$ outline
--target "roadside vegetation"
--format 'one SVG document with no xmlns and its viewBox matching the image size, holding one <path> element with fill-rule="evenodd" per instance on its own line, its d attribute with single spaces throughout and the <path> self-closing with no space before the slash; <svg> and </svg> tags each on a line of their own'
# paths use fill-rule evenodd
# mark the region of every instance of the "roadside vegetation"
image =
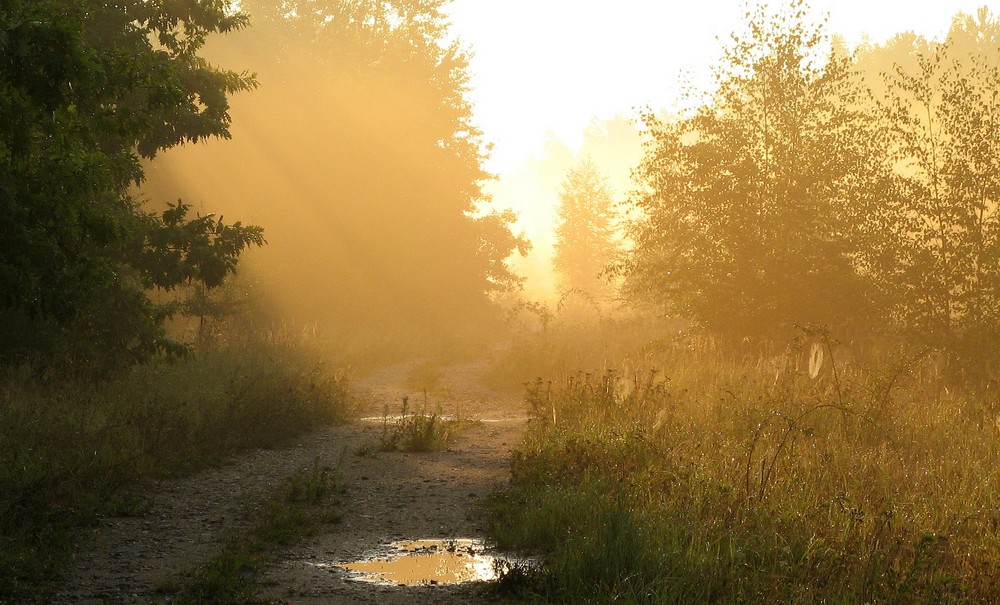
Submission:
<svg viewBox="0 0 1000 605">
<path fill-rule="evenodd" d="M 466 50 L 450 39 L 444 0 L 373 3 L 330 2 L 299 12 L 289 2 L 14 0 L 0 7 L 0 185 L 0 413 L 0 601 L 18 602 L 57 575 L 84 529 L 103 515 L 143 514 L 146 480 L 189 474 L 245 449 L 276 446 L 344 414 L 347 403 L 345 375 L 317 362 L 317 358 L 368 370 L 422 343 L 464 349 L 460 332 L 478 336 L 493 312 L 490 296 L 519 283 L 503 259 L 528 243 L 511 233 L 512 212 L 494 212 L 482 205 L 486 146 L 471 119 Z M 399 447 L 433 448 L 446 443 L 450 425 L 434 415 L 408 414 Z M 275 176 L 272 163 L 250 164 L 254 139 L 295 142 L 279 153 L 297 169 Z M 230 288 L 245 253 L 268 245 L 257 258 L 255 292 Z M 233 164 L 220 149 L 199 160 L 205 141 L 240 138 Z M 194 158 L 195 168 L 179 169 L 164 154 Z M 259 216 L 264 227 L 223 218 Z M 248 127 L 233 121 L 238 103 Z M 197 319 L 196 331 L 175 328 Z"/>
<path fill-rule="evenodd" d="M 449 33 L 447 0 L 321 1 L 9 0 L 0 10 L 0 124 L 0 238 L 0 601 L 17 602 L 57 575 L 85 528 L 102 516 L 143 514 L 145 481 L 189 474 L 248 448 L 275 446 L 345 414 L 346 376 L 316 362 L 302 341 L 341 330 L 358 343 L 335 357 L 366 369 L 424 347 L 438 354 L 409 373 L 410 387 L 433 392 L 443 380 L 434 363 L 482 349 L 509 301 L 514 337 L 495 357 L 491 383 L 524 385 L 532 425 L 512 461 L 512 484 L 492 501 L 492 535 L 500 546 L 541 550 L 541 567 L 508 569 L 501 585 L 546 603 L 1000 603 L 1000 354 L 1000 24 L 987 8 L 957 16 L 940 42 L 909 34 L 849 49 L 804 0 L 748 5 L 743 25 L 725 43 L 711 89 L 684 99 L 685 108 L 667 116 L 651 108 L 639 116 L 647 143 L 628 199 L 617 198 L 602 167 L 582 158 L 560 187 L 553 261 L 560 297 L 550 302 L 523 301 L 508 258 L 531 244 L 511 230 L 517 217 L 489 204 L 488 143 L 473 121 L 468 50 Z M 253 599 L 248 583 L 269 549 L 310 529 L 298 506 L 322 501 L 338 483 L 317 466 L 244 535 L 177 591 L 192 602 Z M 426 451 L 446 447 L 461 424 L 427 405 L 418 409 L 404 399 L 398 422 L 385 411 L 379 450 Z M 257 267 L 269 309 L 236 309 L 245 296 L 224 297 L 245 252 L 263 247 Z M 201 142 L 238 135 L 245 141 L 203 157 Z M 260 217 L 264 227 L 222 220 L 236 210 Z M 173 320 L 198 319 L 197 334 L 175 334 Z M 248 60 L 268 86 L 251 73 L 216 65 Z M 651 78 L 662 76 L 655 57 L 638 57 Z M 242 108 L 245 126 L 232 120 L 229 101 Z M 286 321 L 307 331 L 260 327 Z M 188 142 L 186 153 L 156 158 Z"/>
<path fill-rule="evenodd" d="M 146 364 L 101 381 L 54 372 L 40 374 L 29 367 L 4 368 L 0 381 L 0 599 L 13 601 L 59 575 L 60 566 L 80 537 L 79 531 L 101 516 L 142 514 L 145 504 L 140 486 L 148 479 L 184 476 L 245 449 L 278 446 L 303 433 L 344 417 L 348 406 L 345 375 L 304 359 L 301 346 L 286 341 L 242 338 L 201 351 L 196 357 Z"/>
<path fill-rule="evenodd" d="M 995 392 L 963 392 L 944 387 L 934 355 L 881 354 L 865 364 L 837 361 L 838 349 L 818 340 L 825 356 L 823 371 L 811 379 L 809 363 L 794 353 L 764 357 L 692 350 L 681 340 L 632 370 L 609 370 L 529 383 L 525 397 L 532 415 L 528 435 L 513 457 L 511 486 L 492 500 L 492 537 L 500 547 L 535 550 L 545 556 L 539 570 L 519 569 L 503 585 L 547 603 L 994 603 L 1000 595 L 1000 516 L 994 487 L 1000 479 L 1000 401 Z"/>
<path fill-rule="evenodd" d="M 384 410 L 381 422 L 381 430 L 377 446 L 378 451 L 431 452 L 447 449 L 469 421 L 456 416 L 445 415 L 440 404 L 431 410 L 426 398 L 419 407 L 411 405 L 409 397 L 404 397 L 401 404 L 401 412 L 397 415 L 390 415 L 388 405 Z"/>
<path fill-rule="evenodd" d="M 543 555 L 541 567 L 509 569 L 499 585 L 541 602 L 580 603 L 983 604 L 1000 602 L 1000 501 L 1000 396 L 997 389 L 1000 241 L 997 99 L 999 24 L 988 9 L 956 16 L 945 39 L 931 42 L 911 33 L 848 50 L 802 0 L 751 8 L 715 67 L 716 87 L 678 115 L 644 115 L 649 138 L 622 221 L 626 240 L 609 266 L 590 263 L 589 274 L 610 276 L 630 316 L 595 304 L 589 318 L 568 314 L 567 291 L 557 304 L 526 302 L 514 307 L 523 330 L 496 358 L 492 380 L 524 384 L 531 421 L 526 439 L 513 455 L 511 485 L 491 500 L 492 537 L 500 547 L 535 549 Z M 556 249 L 584 244 L 563 234 Z"/>
</svg>

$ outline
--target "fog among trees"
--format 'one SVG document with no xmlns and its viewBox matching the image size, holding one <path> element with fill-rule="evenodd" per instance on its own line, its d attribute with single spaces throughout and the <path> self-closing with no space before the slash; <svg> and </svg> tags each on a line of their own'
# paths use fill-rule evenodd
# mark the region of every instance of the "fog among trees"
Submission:
<svg viewBox="0 0 1000 605">
<path fill-rule="evenodd" d="M 994 134 L 997 22 L 985 8 L 975 16 L 957 17 L 946 40 L 935 44 L 904 34 L 880 47 L 862 47 L 851 57 L 818 26 L 795 19 L 796 11 L 773 15 L 761 10 L 752 15 L 745 35 L 736 35 L 717 74 L 719 87 L 712 101 L 679 120 L 664 121 L 651 114 L 645 118 L 653 139 L 638 173 L 647 189 L 635 200 L 643 214 L 628 227 L 635 246 L 624 266 L 627 292 L 634 297 L 656 296 L 672 312 L 692 319 L 720 337 L 739 340 L 786 337 L 794 326 L 821 325 L 847 337 L 903 332 L 923 343 L 983 361 L 992 339 L 996 302 L 992 294 L 996 159 Z"/>
<path fill-rule="evenodd" d="M 457 44 L 446 45 L 442 2 L 361 3 L 321 2 L 279 4 L 244 2 L 241 8 L 255 15 L 255 27 L 220 41 L 208 51 L 221 62 L 252 67 L 262 84 L 260 93 L 233 98 L 234 138 L 243 141 L 223 146 L 183 149 L 152 166 L 146 190 L 162 198 L 196 198 L 227 214 L 235 212 L 267 225 L 268 248 L 255 259 L 254 272 L 278 307 L 276 313 L 301 321 L 377 328 L 387 322 L 435 325 L 489 315 L 489 293 L 516 287 L 517 281 L 505 261 L 517 247 L 527 247 L 510 232 L 511 213 L 492 212 L 483 193 L 485 146 L 463 94 L 467 85 L 467 52 Z"/>
<path fill-rule="evenodd" d="M 483 543 L 519 553 L 473 592 L 446 592 L 448 596 L 560 603 L 1000 603 L 1000 518 L 995 494 L 1000 472 L 1000 18 L 988 7 L 956 15 L 940 39 L 913 32 L 852 44 L 805 0 L 744 3 L 737 27 L 704 62 L 712 80 L 700 90 L 678 77 L 672 107 L 637 103 L 629 112 L 595 117 L 576 137 L 538 133 L 545 144 L 492 175 L 493 142 L 476 119 L 474 45 L 451 23 L 450 0 L 3 0 L 0 17 L 0 602 L 76 602 L 85 588 L 107 599 L 242 603 L 311 595 L 371 595 L 326 563 L 308 562 L 338 588 L 296 587 L 276 598 L 273 568 L 310 535 L 320 544 L 364 544 L 369 554 L 417 526 L 399 511 L 420 499 L 420 527 L 445 527 L 430 491 L 448 492 L 449 511 Z M 155 517 L 185 535 L 176 543 L 216 551 L 135 591 L 117 572 L 173 552 L 122 519 Z M 248 503 L 216 484 L 205 510 L 164 506 L 177 485 L 242 465 L 251 470 L 221 486 L 287 479 L 287 493 Z M 338 525 L 350 471 L 366 495 L 349 506 L 375 507 L 398 521 Z M 89 545 L 88 556 L 111 552 L 120 565 L 60 594 Z M 651 81 L 668 78 L 665 57 L 638 55 L 628 61 Z M 630 39 L 609 21 L 591 42 L 602 48 Z M 525 85 L 506 90 L 513 108 L 546 93 Z M 573 27 L 578 4 L 561 3 L 559 28 Z M 133 557 L 106 545 L 116 536 L 144 553 Z M 574 57 L 552 29 L 552 53 Z M 289 475 L 291 458 L 316 462 Z M 534 121 L 511 114 L 508 127 Z"/>
<path fill-rule="evenodd" d="M 191 12 L 136 3 L 111 6 L 53 2 L 14 5 L 7 13 L 4 110 L 11 118 L 4 132 L 5 201 L 9 206 L 3 257 L 4 312 L 55 340 L 96 333 L 136 360 L 171 348 L 160 326 L 193 287 L 218 287 L 245 247 L 270 243 L 254 256 L 244 286 L 263 291 L 274 316 L 328 325 L 478 325 L 522 286 L 512 263 L 531 248 L 512 212 L 491 204 L 484 162 L 490 153 L 467 99 L 470 49 L 449 35 L 444 3 L 243 2 L 238 14 L 215 2 Z M 893 333 L 967 356 L 990 347 L 996 337 L 995 120 L 997 22 L 987 9 L 956 17 L 946 40 L 928 41 L 910 33 L 852 50 L 815 20 L 801 1 L 781 9 L 753 8 L 714 68 L 715 89 L 694 109 L 669 116 L 653 108 L 634 117 L 648 137 L 644 156 L 620 200 L 600 182 L 612 131 L 590 133 L 574 164 L 564 164 L 550 209 L 552 272 L 558 290 L 600 291 L 600 298 L 656 305 L 664 312 L 732 342 L 786 338 L 793 326 L 818 325 L 844 335 Z M 26 345 L 23 336 L 8 335 L 8 359 L 26 358 L 63 345 Z M 132 304 L 132 318 L 117 329 L 102 312 Z M 228 226 L 213 216 L 241 218 Z"/>
</svg>

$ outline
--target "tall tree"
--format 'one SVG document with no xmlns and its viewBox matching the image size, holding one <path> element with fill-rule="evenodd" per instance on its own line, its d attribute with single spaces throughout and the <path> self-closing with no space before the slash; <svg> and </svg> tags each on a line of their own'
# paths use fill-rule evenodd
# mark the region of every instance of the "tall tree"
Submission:
<svg viewBox="0 0 1000 605">
<path fill-rule="evenodd" d="M 180 201 L 157 215 L 146 210 L 131 191 L 144 178 L 140 160 L 180 143 L 229 136 L 228 94 L 253 87 L 252 77 L 212 67 L 197 54 L 208 36 L 245 27 L 247 19 L 218 0 L 167 3 L 138 0 L 9 0 L 0 10 L 0 204 L 0 316 L 8 327 L 0 338 L 0 361 L 59 357 L 102 369 L 141 360 L 160 351 L 178 349 L 165 337 L 162 322 L 174 307 L 151 301 L 150 288 L 170 289 L 189 281 L 215 287 L 233 270 L 244 247 L 264 242 L 259 228 L 225 224 L 209 216 L 189 218 L 189 207 Z"/>
<path fill-rule="evenodd" d="M 610 292 L 610 285 L 607 279 L 601 276 L 612 260 L 616 247 L 613 240 L 612 211 L 613 199 L 605 178 L 594 164 L 588 158 L 569 171 L 562 185 L 559 198 L 558 217 L 553 265 L 557 273 L 561 291 L 579 290 L 599 301 L 603 301 Z"/>
<path fill-rule="evenodd" d="M 894 216 L 894 263 L 882 271 L 880 282 L 899 293 L 897 309 L 901 321 L 927 343 L 959 353 L 966 361 L 973 357 L 980 359 L 1000 341 L 1000 188 L 1000 67 L 996 59 L 1000 46 L 1000 25 L 984 7 L 974 16 L 958 15 L 945 43 L 915 45 L 914 60 L 886 74 L 886 94 L 882 103 L 890 151 L 888 159 L 894 167 L 898 185 L 894 195 L 885 199 Z"/>
<path fill-rule="evenodd" d="M 840 326 L 865 317 L 872 305 L 865 280 L 856 272 L 852 221 L 856 200 L 848 194 L 866 180 L 857 176 L 868 160 L 867 140 L 858 134 L 861 115 L 849 84 L 849 60 L 833 53 L 822 23 L 809 22 L 805 2 L 793 0 L 781 12 L 770 14 L 760 7 L 748 15 L 744 34 L 735 34 L 715 72 L 718 86 L 713 98 L 690 115 L 671 122 L 645 116 L 653 139 L 638 173 L 646 188 L 636 201 L 640 217 L 629 226 L 634 246 L 622 268 L 630 295 L 647 297 L 721 335 L 736 339 L 772 337 L 796 324 L 814 323 Z"/>
<path fill-rule="evenodd" d="M 241 4 L 254 18 L 254 28 L 215 48 L 228 61 L 249 60 L 260 75 L 261 90 L 233 105 L 250 147 L 177 154 L 166 163 L 184 187 L 197 183 L 205 172 L 241 169 L 247 176 L 242 182 L 213 184 L 213 193 L 228 197 L 231 207 L 244 207 L 267 226 L 271 246 L 256 259 L 282 310 L 305 319 L 368 330 L 396 322 L 450 332 L 490 311 L 490 293 L 518 283 L 504 262 L 513 249 L 523 244 L 508 229 L 513 216 L 486 211 L 481 183 L 489 177 L 482 165 L 487 151 L 467 100 L 468 58 L 461 46 L 450 41 L 443 0 L 305 0 L 282 2 L 246 0 Z"/>
</svg>

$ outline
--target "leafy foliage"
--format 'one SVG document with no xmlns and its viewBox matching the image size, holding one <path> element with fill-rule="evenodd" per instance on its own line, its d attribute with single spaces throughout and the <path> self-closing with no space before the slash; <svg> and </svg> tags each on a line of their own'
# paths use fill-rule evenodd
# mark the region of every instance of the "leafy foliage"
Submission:
<svg viewBox="0 0 1000 605">
<path fill-rule="evenodd" d="M 250 61 L 261 75 L 261 91 L 235 103 L 241 138 L 259 147 L 221 149 L 203 157 L 196 149 L 164 158 L 174 174 L 193 175 L 246 168 L 249 156 L 260 161 L 246 179 L 222 183 L 213 191 L 229 196 L 232 207 L 249 207 L 268 227 L 270 249 L 255 259 L 283 311 L 310 322 L 351 326 L 370 333 L 391 325 L 449 326 L 450 333 L 483 319 L 493 293 L 517 286 L 518 280 L 504 263 L 512 251 L 527 244 L 511 233 L 512 214 L 489 212 L 480 183 L 489 177 L 482 165 L 487 151 L 467 100 L 468 55 L 450 36 L 442 0 L 264 2 L 247 0 L 240 5 L 253 15 L 255 27 L 218 45 L 213 52 L 229 61 Z M 191 185 L 159 179 L 156 185 L 172 190 Z M 297 293 L 303 283 L 309 284 L 310 297 Z"/>
<path fill-rule="evenodd" d="M 735 338 L 765 338 L 803 323 L 847 323 L 870 307 L 871 301 L 851 262 L 855 247 L 850 218 L 858 172 L 870 156 L 859 130 L 860 118 L 849 84 L 848 61 L 829 52 L 822 25 L 806 22 L 803 2 L 793 2 L 786 12 L 774 15 L 759 9 L 748 17 L 747 33 L 735 35 L 717 72 L 718 90 L 712 100 L 687 117 L 671 122 L 646 115 L 653 141 L 638 172 L 647 190 L 637 201 L 641 215 L 629 230 L 636 247 L 624 268 L 627 289 L 637 298 L 651 298 L 714 331 Z"/>
<path fill-rule="evenodd" d="M 189 206 L 181 201 L 159 214 L 145 210 L 132 189 L 144 179 L 140 159 L 182 143 L 229 136 L 228 94 L 254 87 L 253 77 L 211 67 L 197 53 L 209 35 L 243 28 L 248 18 L 228 10 L 228 3 L 212 0 L 178 3 L 155 3 L 133 0 L 111 3 L 88 0 L 11 1 L 0 9 L 0 140 L 0 210 L 6 218 L 0 226 L 0 318 L 23 327 L 0 340 L 0 359 L 7 362 L 29 359 L 65 360 L 108 368 L 142 360 L 158 352 L 180 350 L 163 335 L 162 322 L 173 309 L 151 301 L 147 288 L 170 289 L 188 281 L 213 286 L 234 271 L 239 254 L 248 246 L 263 244 L 261 229 L 204 217 L 188 219 Z"/>
<path fill-rule="evenodd" d="M 1000 27 L 984 7 L 976 16 L 959 16 L 944 44 L 923 45 L 909 68 L 899 66 L 885 76 L 887 92 L 880 105 L 884 116 L 889 161 L 895 170 L 895 188 L 885 201 L 889 221 L 879 249 L 882 258 L 892 262 L 876 265 L 882 285 L 897 294 L 897 317 L 926 343 L 956 352 L 966 363 L 972 356 L 980 359 L 1000 341 L 1000 221 L 997 210 L 1000 199 L 1000 96 L 1000 70 L 995 59 L 1000 43 Z M 974 374 L 984 371 L 983 365 L 966 369 Z"/>
<path fill-rule="evenodd" d="M 923 345 L 946 350 L 966 378 L 988 379 L 1000 322 L 1000 218 L 997 213 L 1000 124 L 996 119 L 1000 73 L 994 61 L 1000 44 L 1000 29 L 988 10 L 957 17 L 945 43 L 932 43 L 914 34 L 899 35 L 882 47 L 862 46 L 852 62 L 820 26 L 807 23 L 805 3 L 795 0 L 778 14 L 748 13 L 747 33 L 735 35 L 718 70 L 718 92 L 692 114 L 672 121 L 646 116 L 653 139 L 639 173 L 646 190 L 637 199 L 639 214 L 629 227 L 635 246 L 622 266 L 628 292 L 634 299 L 651 299 L 669 310 L 733 340 L 771 338 L 794 325 L 826 325 L 850 338 L 881 324 L 910 335 Z"/>
</svg>

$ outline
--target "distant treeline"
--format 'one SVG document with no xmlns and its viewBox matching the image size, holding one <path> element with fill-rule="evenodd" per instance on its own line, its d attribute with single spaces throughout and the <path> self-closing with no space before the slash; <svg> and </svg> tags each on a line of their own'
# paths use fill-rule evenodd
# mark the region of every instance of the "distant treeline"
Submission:
<svg viewBox="0 0 1000 605">
<path fill-rule="evenodd" d="M 844 338 L 892 334 L 953 353 L 967 372 L 984 372 L 1000 342 L 1000 68 L 1000 23 L 984 7 L 974 15 L 957 15 L 946 40 L 934 43 L 914 34 L 901 34 L 882 45 L 864 45 L 852 52 L 810 17 L 806 3 L 797 0 L 780 12 L 752 11 L 743 31 L 735 34 L 716 70 L 717 88 L 698 108 L 677 118 L 643 116 L 652 138 L 638 172 L 640 191 L 633 199 L 638 211 L 627 229 L 632 247 L 617 266 L 627 298 L 653 301 L 672 314 L 691 319 L 718 336 L 747 343 L 786 336 L 797 325 L 822 325 Z"/>
</svg>

